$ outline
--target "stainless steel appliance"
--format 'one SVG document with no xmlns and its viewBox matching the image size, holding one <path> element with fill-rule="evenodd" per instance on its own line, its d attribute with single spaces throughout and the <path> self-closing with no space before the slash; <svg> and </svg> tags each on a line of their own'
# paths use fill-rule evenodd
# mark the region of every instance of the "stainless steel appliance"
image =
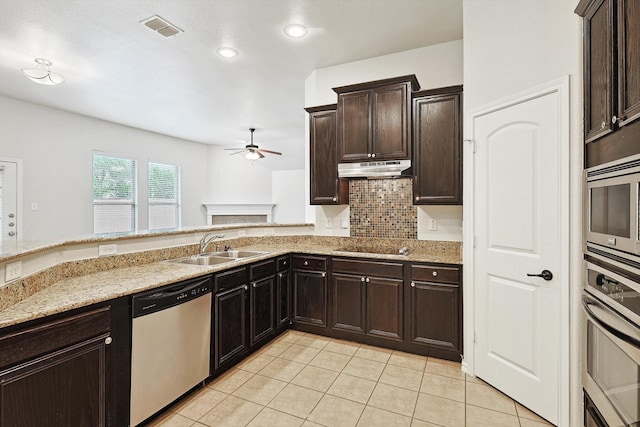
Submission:
<svg viewBox="0 0 640 427">
<path fill-rule="evenodd" d="M 391 178 L 405 176 L 412 176 L 411 160 L 392 160 L 388 161 L 355 162 L 351 163 L 338 163 L 338 174 L 339 178 L 366 178 L 370 179 L 381 178 Z"/>
<path fill-rule="evenodd" d="M 210 357 L 212 287 L 211 278 L 196 279 L 136 295 L 132 298 L 133 312 L 132 332 L 131 393 L 131 426 L 137 425 L 169 404 L 210 375 L 209 363 Z"/>
<path fill-rule="evenodd" d="M 639 204 L 640 182 L 640 155 L 625 158 L 625 159 L 596 167 L 587 170 L 587 197 L 586 216 L 588 227 L 586 236 L 587 244 L 587 251 L 620 262 L 630 265 L 635 268 L 640 268 L 640 211 Z"/>
<path fill-rule="evenodd" d="M 583 385 L 585 393 L 585 426 L 640 426 L 640 275 L 638 271 L 626 270 L 593 258 L 587 265 L 587 281 L 583 296 L 585 343 L 583 347 Z"/>
</svg>

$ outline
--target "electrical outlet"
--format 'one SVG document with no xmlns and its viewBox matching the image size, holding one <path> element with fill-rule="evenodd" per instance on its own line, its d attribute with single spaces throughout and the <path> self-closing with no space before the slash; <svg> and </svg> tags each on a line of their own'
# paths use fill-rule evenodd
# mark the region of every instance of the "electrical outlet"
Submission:
<svg viewBox="0 0 640 427">
<path fill-rule="evenodd" d="M 326 228 L 331 228 L 333 227 L 333 223 L 332 218 L 326 218 Z"/>
<path fill-rule="evenodd" d="M 38 204 L 36 202 L 32 202 L 31 205 L 31 210 L 33 211 L 37 211 L 38 209 Z"/>
<path fill-rule="evenodd" d="M 348 229 L 350 225 L 350 219 L 348 218 L 342 218 L 341 221 L 341 227 L 344 229 Z"/>
<path fill-rule="evenodd" d="M 16 261 L 16 262 L 5 264 L 5 282 L 8 282 L 17 279 L 22 276 L 22 261 Z"/>
<path fill-rule="evenodd" d="M 106 244 L 104 245 L 99 245 L 99 256 L 104 256 L 113 255 L 117 254 L 117 244 Z"/>
<path fill-rule="evenodd" d="M 437 220 L 435 219 L 430 219 L 429 222 L 429 230 L 432 231 L 437 231 Z"/>
</svg>

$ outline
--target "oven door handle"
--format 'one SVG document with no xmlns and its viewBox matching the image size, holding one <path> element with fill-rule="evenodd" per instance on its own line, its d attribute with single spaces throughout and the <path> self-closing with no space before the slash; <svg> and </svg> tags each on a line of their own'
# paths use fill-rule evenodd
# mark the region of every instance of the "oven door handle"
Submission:
<svg viewBox="0 0 640 427">
<path fill-rule="evenodd" d="M 640 331 L 627 323 L 630 322 L 623 319 L 606 308 L 601 306 L 598 302 L 588 297 L 583 297 L 583 305 L 585 310 L 593 320 L 597 322 L 602 327 L 618 338 L 635 347 L 640 349 Z"/>
</svg>

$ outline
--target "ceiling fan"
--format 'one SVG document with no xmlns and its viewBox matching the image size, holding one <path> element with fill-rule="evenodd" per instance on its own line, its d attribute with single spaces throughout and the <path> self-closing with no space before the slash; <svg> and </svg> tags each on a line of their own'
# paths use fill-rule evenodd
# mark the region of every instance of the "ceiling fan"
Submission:
<svg viewBox="0 0 640 427">
<path fill-rule="evenodd" d="M 261 149 L 253 143 L 253 135 L 255 131 L 255 128 L 250 128 L 251 135 L 250 144 L 246 145 L 244 149 L 230 148 L 224 150 L 238 150 L 234 153 L 229 154 L 232 155 L 246 153 L 245 158 L 249 160 L 254 160 L 259 159 L 265 157 L 263 153 L 273 154 L 277 155 L 281 155 L 282 153 L 265 149 Z"/>
</svg>

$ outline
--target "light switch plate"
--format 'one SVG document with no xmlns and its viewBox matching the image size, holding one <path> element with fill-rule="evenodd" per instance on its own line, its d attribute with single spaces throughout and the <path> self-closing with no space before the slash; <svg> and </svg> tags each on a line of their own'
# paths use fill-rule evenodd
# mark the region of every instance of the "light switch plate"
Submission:
<svg viewBox="0 0 640 427">
<path fill-rule="evenodd" d="M 99 245 L 99 256 L 104 256 L 113 255 L 117 254 L 117 244 L 106 244 L 104 245 Z"/>
<path fill-rule="evenodd" d="M 5 264 L 5 282 L 8 282 L 17 279 L 22 276 L 22 261 L 16 261 L 16 262 Z"/>
<path fill-rule="evenodd" d="M 350 221 L 349 218 L 342 218 L 341 221 L 341 227 L 344 229 L 348 229 L 350 225 Z"/>
<path fill-rule="evenodd" d="M 429 230 L 432 231 L 437 231 L 437 220 L 435 219 L 430 219 L 429 222 Z"/>
<path fill-rule="evenodd" d="M 333 223 L 332 218 L 326 218 L 326 228 L 331 228 L 333 227 Z"/>
</svg>

